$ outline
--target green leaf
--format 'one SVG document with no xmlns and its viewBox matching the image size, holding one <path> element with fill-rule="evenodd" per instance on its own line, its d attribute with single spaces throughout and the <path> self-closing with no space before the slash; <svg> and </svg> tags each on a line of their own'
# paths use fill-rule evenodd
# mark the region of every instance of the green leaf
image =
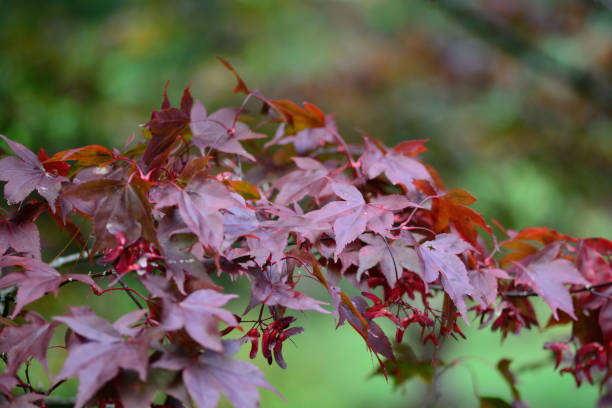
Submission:
<svg viewBox="0 0 612 408">
<path fill-rule="evenodd" d="M 255 186 L 248 181 L 240 180 L 228 180 L 229 185 L 231 186 L 233 190 L 239 194 L 244 198 L 248 200 L 257 200 L 261 198 L 259 192 Z"/>
</svg>

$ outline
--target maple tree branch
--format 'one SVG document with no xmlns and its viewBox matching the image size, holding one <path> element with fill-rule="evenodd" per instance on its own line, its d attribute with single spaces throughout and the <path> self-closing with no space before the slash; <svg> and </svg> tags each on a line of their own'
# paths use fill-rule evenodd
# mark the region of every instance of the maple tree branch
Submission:
<svg viewBox="0 0 612 408">
<path fill-rule="evenodd" d="M 50 408 L 69 408 L 74 407 L 76 400 L 73 398 L 66 398 L 55 396 L 51 396 L 53 397 L 46 398 L 44 399 L 44 403 Z"/>
<path fill-rule="evenodd" d="M 589 285 L 579 289 L 570 290 L 569 292 L 571 295 L 585 292 L 589 292 L 597 296 L 601 296 L 606 298 L 612 300 L 612 296 L 606 295 L 600 292 L 596 292 L 596 289 L 601 288 L 612 286 L 612 281 L 608 281 L 593 285 Z M 498 296 L 505 297 L 515 297 L 513 298 L 529 297 L 540 296 L 534 291 L 503 291 L 498 294 Z M 444 291 L 443 285 L 435 284 L 430 284 L 429 287 L 431 290 L 440 291 Z"/>
<path fill-rule="evenodd" d="M 127 294 L 135 304 L 140 310 L 144 310 L 144 308 L 141 304 L 136 298 L 133 294 L 132 291 L 136 292 L 134 293 L 139 293 L 134 290 L 128 287 L 118 274 L 115 270 L 113 273 L 117 278 L 117 280 Z M 143 296 L 139 294 L 139 296 L 141 296 L 142 297 Z"/>
<path fill-rule="evenodd" d="M 71 254 L 57 258 L 48 264 L 53 268 L 56 269 L 68 264 L 76 262 L 80 260 L 89 256 L 89 253 L 86 251 L 82 251 L 80 252 Z"/>
<path fill-rule="evenodd" d="M 59 381 L 54 384 L 47 390 L 46 395 L 50 395 L 52 392 L 66 381 L 65 379 Z"/>
<path fill-rule="evenodd" d="M 605 282 L 593 285 L 589 285 L 579 289 L 570 290 L 569 293 L 573 295 L 574 294 L 586 292 L 590 292 L 590 293 L 602 295 L 602 294 L 598 292 L 594 293 L 592 292 L 596 289 L 605 287 L 612 286 L 612 281 Z M 499 296 L 506 297 L 527 297 L 538 296 L 537 292 L 531 291 L 509 291 L 505 292 L 500 292 Z M 609 299 L 609 296 L 603 295 Z"/>
</svg>

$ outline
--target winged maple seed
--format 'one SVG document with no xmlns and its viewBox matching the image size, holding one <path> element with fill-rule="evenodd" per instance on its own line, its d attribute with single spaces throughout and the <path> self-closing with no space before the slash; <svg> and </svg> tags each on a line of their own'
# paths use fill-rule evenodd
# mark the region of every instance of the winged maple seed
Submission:
<svg viewBox="0 0 612 408">
<path fill-rule="evenodd" d="M 380 363 L 380 372 L 400 383 L 416 373 L 428 381 L 442 364 L 436 359 L 419 358 L 402 344 L 397 355 L 379 321 L 390 321 L 398 345 L 413 327 L 423 342 L 439 349 L 448 337 L 463 336 L 461 326 L 473 319 L 505 336 L 542 323 L 531 302 L 538 296 L 549 306 L 552 317 L 548 325 L 571 325 L 572 343 L 559 341 L 543 345 L 554 352 L 562 372 L 570 372 L 578 383 L 611 376 L 612 306 L 612 242 L 602 239 L 576 239 L 546 228 L 528 228 L 497 239 L 482 216 L 469 207 L 476 199 L 464 189 L 445 190 L 436 172 L 420 160 L 425 140 L 405 141 L 392 148 L 367 135 L 362 149 L 345 143 L 331 117 L 312 104 L 269 99 L 257 91 L 251 91 L 239 76 L 236 91 L 247 93 L 242 107 L 221 109 L 211 114 L 185 88 L 179 108 L 172 106 L 164 90 L 163 104 L 144 126 L 146 138 L 121 150 L 92 145 L 47 155 L 43 150 L 38 156 L 23 145 L 2 136 L 15 155 L 0 158 L 0 174 L 8 209 L 0 215 L 0 287 L 2 295 L 0 346 L 6 366 L 0 378 L 0 406 L 40 406 L 65 379 L 79 378 L 75 407 L 105 404 L 129 407 L 214 407 L 223 393 L 237 407 L 256 407 L 260 401 L 258 387 L 272 389 L 258 368 L 233 356 L 245 342 L 251 345 L 250 355 L 287 367 L 282 346 L 305 329 L 294 324 L 300 311 L 331 312 L 338 326 L 349 323 Z M 37 312 L 35 301 L 52 293 L 61 301 L 66 297 L 60 288 L 72 281 L 87 286 L 97 297 L 116 290 L 130 297 L 135 309 L 111 323 L 85 306 L 70 305 L 69 313 L 47 319 Z M 78 247 L 80 253 L 52 260 L 42 253 L 37 221 L 41 214 L 49 214 Z M 34 358 L 46 366 L 49 347 L 64 347 L 68 354 L 50 389 L 41 389 L 22 374 Z M 302 280 L 312 278 L 330 294 L 331 306 L 306 294 Z M 248 280 L 250 296 L 245 312 L 236 309 L 234 281 Z M 91 238 L 84 235 L 76 220 L 85 219 L 91 226 Z M 69 328 L 64 341 L 52 340 L 61 327 Z M 262 104 L 261 114 L 250 114 L 244 107 Z M 510 380 L 509 361 L 504 361 L 499 371 Z M 343 278 L 361 294 L 349 296 Z M 515 401 L 521 400 L 514 381 L 509 380 Z M 68 262 L 76 263 L 69 275 L 62 268 Z M 156 394 L 162 395 L 166 402 L 152 404 Z M 26 394 L 15 398 L 16 387 Z"/>
</svg>

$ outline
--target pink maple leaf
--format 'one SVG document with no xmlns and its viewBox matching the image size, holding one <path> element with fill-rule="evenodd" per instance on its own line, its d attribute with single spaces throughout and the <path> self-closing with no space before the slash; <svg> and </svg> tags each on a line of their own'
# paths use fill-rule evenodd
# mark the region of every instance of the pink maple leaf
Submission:
<svg viewBox="0 0 612 408">
<path fill-rule="evenodd" d="M 471 245 L 455 234 L 446 233 L 448 234 L 438 234 L 434 240 L 425 242 L 416 249 L 423 264 L 422 278 L 427 283 L 433 282 L 440 277 L 444 290 L 452 300 L 466 323 L 469 324 L 464 296 L 474 294 L 474 289 L 471 285 L 465 265 L 458 255 L 470 249 Z"/>
<path fill-rule="evenodd" d="M 407 190 L 415 190 L 412 181 L 422 179 L 431 179 L 429 173 L 423 164 L 417 160 L 403 154 L 402 149 L 393 149 L 384 153 L 371 142 L 368 138 L 364 138 L 365 150 L 360 159 L 361 166 L 370 180 L 384 173 L 392 184 L 402 184 Z"/>
<path fill-rule="evenodd" d="M 393 211 L 409 207 L 418 207 L 418 205 L 411 202 L 404 196 L 391 195 L 367 204 L 357 188 L 348 184 L 332 183 L 331 186 L 335 194 L 346 201 L 334 201 L 327 204 L 321 209 L 307 213 L 305 217 L 315 222 L 333 222 L 333 231 L 335 235 L 336 247 L 334 254 L 336 258 L 348 243 L 352 242 L 367 229 L 375 232 L 381 235 L 388 236 L 393 223 Z"/>
</svg>

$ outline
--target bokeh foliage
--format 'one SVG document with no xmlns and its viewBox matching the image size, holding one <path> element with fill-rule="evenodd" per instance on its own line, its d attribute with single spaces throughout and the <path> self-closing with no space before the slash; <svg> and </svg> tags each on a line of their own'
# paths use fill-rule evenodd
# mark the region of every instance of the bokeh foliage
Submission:
<svg viewBox="0 0 612 408">
<path fill-rule="evenodd" d="M 230 93 L 235 80 L 213 57 L 227 58 L 250 84 L 271 96 L 311 101 L 329 112 L 336 112 L 341 131 L 348 139 L 358 140 L 361 130 L 384 140 L 389 146 L 407 138 L 430 139 L 425 159 L 437 168 L 449 186 L 466 188 L 481 200 L 475 206 L 488 218 L 495 218 L 515 230 L 530 225 L 545 225 L 572 234 L 612 237 L 612 8 L 610 0 L 507 1 L 503 0 L 306 0 L 176 1 L 27 0 L 0 2 L 0 132 L 34 149 L 43 147 L 49 152 L 90 143 L 117 145 L 147 120 L 151 108 L 159 105 L 164 84 L 170 79 L 169 95 L 176 102 L 185 84 L 193 82 L 192 91 L 211 109 L 240 99 Z M 307 334 L 298 339 L 292 374 L 270 379 L 275 385 L 284 377 L 296 380 L 295 391 L 305 393 L 296 377 L 308 358 L 299 361 L 301 349 L 317 345 L 313 329 L 312 346 L 305 345 Z M 488 344 L 495 348 L 499 339 L 488 335 Z M 342 333 L 337 333 L 339 353 L 343 346 Z M 386 392 L 384 383 L 372 392 Z M 339 367 L 339 373 L 359 370 Z M 331 400 L 321 406 L 339 406 Z"/>
</svg>

